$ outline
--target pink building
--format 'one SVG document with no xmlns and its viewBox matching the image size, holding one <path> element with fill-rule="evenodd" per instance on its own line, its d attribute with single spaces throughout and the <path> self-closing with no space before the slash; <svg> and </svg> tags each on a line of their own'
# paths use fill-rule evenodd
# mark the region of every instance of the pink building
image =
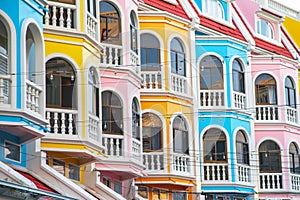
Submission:
<svg viewBox="0 0 300 200">
<path fill-rule="evenodd" d="M 282 26 L 283 17 L 270 10 L 264 5 L 259 5 L 253 1 L 247 1 L 237 0 L 235 3 L 235 9 L 242 17 L 245 26 L 249 35 L 249 45 L 251 52 L 248 57 L 249 62 L 252 67 L 251 71 L 254 95 L 248 99 L 254 105 L 249 108 L 253 110 L 255 138 L 255 143 L 256 149 L 251 158 L 257 161 L 256 169 L 257 173 L 257 190 L 259 199 L 300 199 L 300 177 L 299 154 L 300 137 L 299 132 L 299 118 L 298 105 L 299 99 L 297 94 L 298 88 L 297 84 L 298 78 L 296 49 Z"/>
</svg>

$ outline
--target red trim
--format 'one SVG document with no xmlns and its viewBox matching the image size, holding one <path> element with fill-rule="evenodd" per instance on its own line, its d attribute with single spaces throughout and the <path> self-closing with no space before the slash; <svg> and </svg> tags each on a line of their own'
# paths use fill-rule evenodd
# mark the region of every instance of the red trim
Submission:
<svg viewBox="0 0 300 200">
<path fill-rule="evenodd" d="M 162 0 L 144 0 L 143 2 L 146 4 L 156 8 L 160 9 L 164 11 L 166 11 L 180 17 L 187 19 L 189 19 L 189 18 L 185 11 L 178 0 L 176 0 L 178 4 L 179 5 L 174 5 Z"/>
<path fill-rule="evenodd" d="M 43 190 L 45 191 L 60 194 L 45 184 L 34 177 L 28 173 L 27 172 L 19 171 L 17 169 L 18 174 L 19 173 L 34 183 L 38 189 Z"/>
</svg>

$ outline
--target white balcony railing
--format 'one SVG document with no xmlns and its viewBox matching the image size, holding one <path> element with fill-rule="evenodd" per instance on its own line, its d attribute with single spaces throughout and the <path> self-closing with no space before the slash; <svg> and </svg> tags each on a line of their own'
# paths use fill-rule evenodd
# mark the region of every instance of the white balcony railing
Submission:
<svg viewBox="0 0 300 200">
<path fill-rule="evenodd" d="M 98 22 L 96 18 L 88 12 L 87 13 L 87 34 L 92 38 L 97 41 L 97 37 L 98 35 L 97 36 L 98 30 L 97 30 L 98 28 Z"/>
<path fill-rule="evenodd" d="M 164 153 L 162 152 L 150 152 L 148 153 L 144 152 L 143 155 L 143 164 L 145 165 L 146 171 L 150 171 L 157 172 L 164 171 Z"/>
<path fill-rule="evenodd" d="M 102 43 L 103 48 L 101 53 L 100 56 L 100 63 L 105 66 L 119 66 L 121 65 L 122 53 L 122 46 L 117 45 L 109 44 Z"/>
<path fill-rule="evenodd" d="M 124 142 L 124 137 L 125 136 L 121 135 L 103 134 L 102 136 L 104 148 L 104 153 L 110 156 L 118 156 L 116 157 L 122 156 L 124 155 L 123 150 L 123 145 L 124 147 L 123 140 Z"/>
<path fill-rule="evenodd" d="M 188 94 L 187 82 L 186 77 L 175 74 L 172 73 L 171 76 L 171 90 L 177 93 L 182 94 L 186 94 L 184 95 Z"/>
<path fill-rule="evenodd" d="M 46 128 L 50 129 L 50 133 L 58 135 L 67 136 L 78 135 L 77 130 L 76 123 L 77 125 L 77 119 L 78 111 L 76 110 L 59 109 L 47 108 L 46 111 L 46 117 L 48 121 L 48 127 Z"/>
<path fill-rule="evenodd" d="M 259 174 L 260 188 L 262 190 L 275 190 L 283 189 L 283 186 L 282 173 L 261 173 Z"/>
<path fill-rule="evenodd" d="M 219 164 L 217 163 L 204 163 L 203 165 L 203 169 L 202 180 L 205 181 L 221 181 L 226 182 L 229 180 L 228 171 L 228 164 L 226 163 Z"/>
<path fill-rule="evenodd" d="M 89 126 L 88 133 L 88 138 L 96 142 L 100 142 L 101 141 L 100 136 L 100 121 L 99 117 L 95 116 L 90 114 L 89 117 L 89 124 L 88 128 Z"/>
<path fill-rule="evenodd" d="M 257 104 L 256 109 L 256 120 L 259 121 L 278 121 L 279 119 L 278 107 L 276 106 L 258 106 Z"/>
<path fill-rule="evenodd" d="M 141 158 L 142 147 L 141 142 L 140 140 L 133 138 L 131 140 L 131 148 L 132 156 L 136 158 Z"/>
<path fill-rule="evenodd" d="M 290 184 L 291 190 L 298 191 L 300 191 L 300 175 L 298 174 L 290 174 Z"/>
<path fill-rule="evenodd" d="M 50 1 L 48 1 L 48 5 L 46 5 L 46 9 L 50 11 L 49 12 L 45 12 L 44 19 L 44 24 L 48 26 L 54 27 L 58 27 L 66 29 L 76 29 L 76 5 L 62 3 Z"/>
<path fill-rule="evenodd" d="M 200 106 L 203 107 L 209 108 L 224 107 L 225 102 L 224 91 L 222 90 L 201 90 L 200 93 Z"/>
<path fill-rule="evenodd" d="M 42 92 L 42 88 L 36 84 L 28 80 L 26 80 L 26 108 L 36 113 L 41 114 L 39 113 L 40 109 L 40 105 L 39 104 L 40 100 L 41 96 L 40 98 Z"/>
<path fill-rule="evenodd" d="M 234 92 L 233 93 L 233 108 L 240 109 L 245 109 L 246 105 L 246 95 L 244 93 Z"/>
<path fill-rule="evenodd" d="M 237 164 L 237 176 L 236 180 L 240 181 L 238 182 L 250 183 L 251 179 L 250 181 L 251 174 L 250 176 L 250 166 L 241 164 Z"/>
<path fill-rule="evenodd" d="M 288 123 L 297 124 L 298 122 L 298 116 L 297 109 L 290 107 L 286 106 L 285 109 L 285 114 L 286 122 Z"/>
<path fill-rule="evenodd" d="M 162 85 L 161 74 L 159 71 L 143 71 L 141 72 L 141 76 L 143 79 L 143 84 L 142 88 L 146 90 L 160 90 L 162 89 Z"/>
<path fill-rule="evenodd" d="M 134 66 L 138 65 L 139 60 L 137 59 L 139 58 L 137 54 L 133 51 L 130 51 L 130 63 L 133 67 Z"/>
<path fill-rule="evenodd" d="M 190 173 L 190 156 L 188 155 L 180 154 L 176 153 L 173 153 L 172 156 L 172 170 L 177 173 Z"/>
</svg>

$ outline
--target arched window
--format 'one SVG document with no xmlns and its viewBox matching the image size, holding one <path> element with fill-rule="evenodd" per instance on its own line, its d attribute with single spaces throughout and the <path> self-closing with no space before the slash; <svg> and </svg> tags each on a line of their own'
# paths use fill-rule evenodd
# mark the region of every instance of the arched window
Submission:
<svg viewBox="0 0 300 200">
<path fill-rule="evenodd" d="M 189 143 L 188 130 L 186 122 L 181 116 L 178 116 L 174 119 L 173 124 L 173 151 L 177 153 L 189 154 Z"/>
<path fill-rule="evenodd" d="M 273 105 L 277 104 L 276 82 L 276 81 L 271 75 L 267 74 L 261 74 L 256 78 L 255 83 L 256 105 Z"/>
<path fill-rule="evenodd" d="M 141 34 L 140 39 L 141 37 L 141 70 L 146 70 L 144 71 L 153 70 L 160 70 L 160 44 L 157 38 L 153 35 L 148 33 L 143 33 L 145 34 Z"/>
<path fill-rule="evenodd" d="M 242 93 L 245 93 L 244 74 L 244 72 L 241 64 L 239 60 L 235 59 L 233 62 L 232 67 L 232 71 L 233 89 L 234 91 Z"/>
<path fill-rule="evenodd" d="M 245 164 L 249 165 L 249 148 L 247 139 L 244 132 L 240 131 L 238 131 L 236 137 L 236 149 L 237 159 L 237 163 L 241 164 Z"/>
<path fill-rule="evenodd" d="M 296 174 L 300 174 L 300 160 L 299 151 L 297 146 L 294 142 L 290 144 L 289 151 L 290 168 L 290 172 Z"/>
<path fill-rule="evenodd" d="M 186 75 L 185 62 L 185 55 L 183 47 L 180 40 L 176 38 L 175 38 L 171 40 L 171 50 L 170 54 L 171 58 L 171 72 L 176 74 L 184 76 Z"/>
<path fill-rule="evenodd" d="M 137 18 L 134 12 L 132 11 L 131 10 L 130 17 L 130 30 L 131 46 L 131 50 L 135 52 L 136 54 L 137 52 L 137 21 L 136 23 Z"/>
<path fill-rule="evenodd" d="M 200 65 L 200 87 L 202 90 L 217 89 L 222 89 L 224 88 L 223 81 L 223 66 L 221 61 L 216 56 L 208 55 L 210 56 L 206 56 L 201 60 Z"/>
<path fill-rule="evenodd" d="M 93 67 L 92 66 L 89 70 L 88 77 L 88 94 L 90 101 L 88 104 L 89 106 L 89 113 L 98 117 L 99 117 L 99 89 L 97 72 L 95 68 Z"/>
<path fill-rule="evenodd" d="M 163 132 L 162 122 L 158 116 L 152 113 L 148 112 L 147 112 L 142 115 L 142 123 L 143 129 L 142 127 L 143 133 L 143 151 L 149 151 L 162 150 L 163 138 Z"/>
<path fill-rule="evenodd" d="M 102 129 L 104 133 L 109 134 L 123 134 L 123 114 L 121 102 L 118 96 L 117 95 L 110 91 L 105 91 L 103 92 L 102 93 Z"/>
<path fill-rule="evenodd" d="M 115 6 L 110 3 L 105 1 L 101 1 L 100 4 L 100 32 L 101 42 L 115 44 L 121 44 L 121 22 L 120 15 L 118 11 Z"/>
<path fill-rule="evenodd" d="M 216 128 L 212 128 L 208 130 L 207 130 L 203 137 L 204 153 L 204 162 L 227 162 L 227 149 L 226 145 L 227 145 L 226 139 L 226 135 L 220 130 Z"/>
<path fill-rule="evenodd" d="M 140 140 L 140 119 L 139 104 L 137 99 L 135 97 L 132 102 L 132 134 L 133 138 Z"/>
<path fill-rule="evenodd" d="M 260 172 L 261 172 L 270 173 L 268 172 L 277 173 L 277 172 L 280 173 L 281 171 L 281 154 L 279 146 L 274 142 L 269 140 L 265 141 L 259 146 L 259 160 Z"/>
<path fill-rule="evenodd" d="M 35 82 L 36 64 L 36 48 L 34 38 L 30 29 L 30 28 L 27 29 L 26 38 L 26 58 L 27 64 L 26 62 L 27 70 L 27 79 L 33 82 Z"/>
<path fill-rule="evenodd" d="M 274 39 L 274 32 L 272 27 L 270 23 L 262 19 L 259 19 L 257 22 L 257 33 L 269 38 Z"/>
<path fill-rule="evenodd" d="M 77 107 L 77 103 L 76 98 L 77 100 L 76 89 L 76 76 L 75 72 L 70 64 L 65 60 L 61 58 L 54 58 L 46 62 L 46 101 L 47 107 L 53 107 L 60 108 L 73 109 Z"/>
<path fill-rule="evenodd" d="M 0 20 L 0 74 L 2 75 L 6 75 L 9 73 L 8 60 L 9 56 L 8 51 L 8 32 L 6 27 L 2 21 L 1 22 L 1 17 Z M 4 103 L 9 103 L 9 80 L 4 80 L 3 83 L 4 87 L 3 89 Z"/>
<path fill-rule="evenodd" d="M 217 0 L 204 0 L 203 3 L 203 12 L 208 14 L 212 17 L 218 18 L 219 19 L 223 19 L 225 18 L 224 11 L 222 4 Z"/>
<path fill-rule="evenodd" d="M 294 84 L 291 78 L 292 77 L 286 77 L 285 82 L 285 93 L 286 105 L 291 107 L 296 108 L 296 102 L 295 89 Z"/>
</svg>

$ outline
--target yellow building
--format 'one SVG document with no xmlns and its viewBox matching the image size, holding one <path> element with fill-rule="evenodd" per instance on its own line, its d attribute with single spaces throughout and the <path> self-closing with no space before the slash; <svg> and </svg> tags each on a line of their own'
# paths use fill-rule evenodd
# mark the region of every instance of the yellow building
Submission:
<svg viewBox="0 0 300 200">
<path fill-rule="evenodd" d="M 182 6 L 162 1 L 158 2 L 154 1 L 145 1 L 139 8 L 140 34 L 141 66 L 141 75 L 143 78 L 143 83 L 141 94 L 143 137 L 143 161 L 147 175 L 136 179 L 136 183 L 139 195 L 147 199 L 193 199 L 196 195 L 196 181 L 195 160 L 196 156 L 195 145 L 197 138 L 195 138 L 195 131 L 192 83 L 193 71 L 193 54 L 190 47 L 192 43 L 193 33 L 191 29 L 192 23 Z"/>
</svg>

